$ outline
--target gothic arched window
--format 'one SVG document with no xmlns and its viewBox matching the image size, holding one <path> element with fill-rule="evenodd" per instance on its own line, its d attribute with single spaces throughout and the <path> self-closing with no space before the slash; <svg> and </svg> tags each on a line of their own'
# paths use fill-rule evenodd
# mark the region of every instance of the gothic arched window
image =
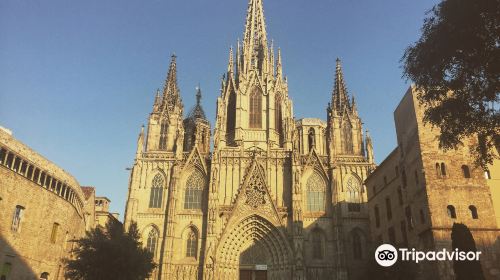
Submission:
<svg viewBox="0 0 500 280">
<path fill-rule="evenodd" d="M 186 249 L 186 257 L 188 257 L 197 258 L 198 244 L 198 237 L 196 232 L 194 229 L 190 228 L 188 234 L 187 232 Z"/>
<path fill-rule="evenodd" d="M 191 174 L 187 180 L 186 185 L 185 192 L 184 209 L 197 209 L 202 210 L 202 205 L 203 191 L 205 184 L 205 179 L 203 175 L 200 171 L 196 170 Z"/>
<path fill-rule="evenodd" d="M 464 178 L 471 178 L 470 170 L 468 166 L 466 165 L 462 165 L 462 167 L 461 167 Z"/>
<path fill-rule="evenodd" d="M 316 171 L 307 179 L 307 210 L 313 212 L 325 211 L 325 202 L 326 184 L 323 178 Z"/>
<path fill-rule="evenodd" d="M 314 128 L 309 128 L 308 135 L 308 143 L 309 151 L 312 151 L 313 147 L 315 147 L 315 132 Z"/>
<path fill-rule="evenodd" d="M 345 154 L 352 154 L 353 152 L 352 132 L 352 126 L 350 121 L 349 120 L 345 120 L 343 124 L 343 145 Z"/>
<path fill-rule="evenodd" d="M 160 132 L 159 149 L 161 150 L 165 150 L 167 147 L 167 137 L 168 125 L 166 120 L 161 121 Z"/>
<path fill-rule="evenodd" d="M 350 176 L 347 180 L 346 186 L 347 192 L 347 196 L 346 201 L 350 203 L 360 203 L 361 201 L 360 193 L 361 185 L 358 179 L 353 176 Z"/>
<path fill-rule="evenodd" d="M 477 209 L 474 205 L 470 205 L 469 208 L 469 209 L 471 213 L 471 217 L 474 219 L 478 219 L 478 214 Z"/>
<path fill-rule="evenodd" d="M 323 240 L 324 242 L 324 237 L 321 230 L 319 229 L 314 229 L 311 234 L 312 248 L 312 255 L 313 259 L 323 259 L 324 257 L 324 247 Z"/>
<path fill-rule="evenodd" d="M 227 113 L 227 117 L 226 128 L 227 132 L 233 131 L 235 127 L 236 111 L 236 97 L 235 93 L 231 91 L 228 98 Z"/>
<path fill-rule="evenodd" d="M 262 94 L 260 90 L 256 87 L 251 91 L 250 95 L 249 110 L 249 127 L 252 128 L 261 128 L 262 126 Z"/>
<path fill-rule="evenodd" d="M 360 233 L 356 230 L 354 230 L 351 235 L 352 239 L 353 253 L 353 258 L 357 260 L 362 259 L 363 254 L 361 253 L 363 252 L 362 247 L 362 238 Z"/>
<path fill-rule="evenodd" d="M 150 196 L 149 208 L 160 208 L 162 207 L 162 203 L 163 189 L 164 181 L 162 175 L 158 174 L 156 174 L 154 178 L 153 178 L 151 191 Z"/>
<path fill-rule="evenodd" d="M 158 232 L 154 227 L 149 231 L 146 244 L 146 248 L 154 257 L 155 255 L 155 254 L 158 242 Z"/>
</svg>

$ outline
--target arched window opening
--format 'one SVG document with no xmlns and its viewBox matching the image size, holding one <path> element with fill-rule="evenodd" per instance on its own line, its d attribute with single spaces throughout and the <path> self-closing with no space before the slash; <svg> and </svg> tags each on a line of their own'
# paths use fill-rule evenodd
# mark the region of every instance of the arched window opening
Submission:
<svg viewBox="0 0 500 280">
<path fill-rule="evenodd" d="M 343 124 L 343 145 L 345 154 L 352 154 L 353 152 L 352 132 L 352 126 L 350 121 L 349 120 L 345 120 Z"/>
<path fill-rule="evenodd" d="M 440 171 L 442 176 L 445 177 L 447 174 L 445 163 L 441 163 L 440 166 Z"/>
<path fill-rule="evenodd" d="M 448 205 L 447 208 L 447 213 L 450 218 L 455 219 L 456 219 L 456 214 L 455 207 L 452 205 Z"/>
<path fill-rule="evenodd" d="M 159 149 L 163 150 L 167 149 L 167 139 L 168 129 L 168 125 L 166 120 L 164 120 L 161 122 L 160 131 Z"/>
<path fill-rule="evenodd" d="M 196 170 L 191 174 L 187 180 L 185 189 L 185 193 L 184 208 L 189 209 L 202 210 L 202 204 L 203 192 L 205 184 L 205 178 L 200 171 Z"/>
<path fill-rule="evenodd" d="M 472 218 L 474 219 L 478 219 L 478 216 L 477 209 L 474 205 L 470 205 L 469 208 L 469 209 L 471 213 Z"/>
<path fill-rule="evenodd" d="M 44 272 L 40 275 L 40 279 L 47 280 L 49 279 L 49 274 L 48 272 Z"/>
<path fill-rule="evenodd" d="M 51 243 L 55 244 L 57 240 L 57 238 L 59 227 L 60 225 L 58 223 L 54 223 L 53 225 L 50 239 Z"/>
<path fill-rule="evenodd" d="M 362 247 L 362 240 L 360 232 L 354 231 L 352 233 L 352 239 L 353 253 L 353 257 L 355 260 L 359 260 L 362 259 L 363 255 Z"/>
<path fill-rule="evenodd" d="M 462 165 L 461 167 L 464 178 L 471 178 L 470 170 L 468 166 L 466 165 Z"/>
<path fill-rule="evenodd" d="M 361 201 L 360 191 L 361 185 L 359 180 L 352 176 L 350 176 L 347 180 L 346 184 L 347 194 L 346 200 L 350 203 L 360 203 Z"/>
<path fill-rule="evenodd" d="M 315 146 L 315 130 L 313 128 L 309 128 L 308 133 L 308 143 L 309 153 Z"/>
<path fill-rule="evenodd" d="M 323 239 L 324 241 L 323 235 L 320 229 L 314 229 L 311 234 L 312 242 L 312 255 L 313 259 L 320 260 L 324 258 L 324 250 Z"/>
<path fill-rule="evenodd" d="M 316 171 L 308 178 L 307 185 L 307 210 L 312 212 L 316 212 L 325 211 L 325 200 L 326 184 L 323 178 Z"/>
<path fill-rule="evenodd" d="M 158 231 L 153 227 L 149 232 L 146 244 L 146 248 L 148 252 L 150 252 L 153 256 L 154 257 L 155 255 L 158 242 Z"/>
<path fill-rule="evenodd" d="M 489 170 L 486 170 L 484 174 L 485 178 L 486 179 L 490 180 L 491 178 L 491 174 Z"/>
<path fill-rule="evenodd" d="M 14 232 L 19 232 L 20 228 L 21 222 L 25 208 L 23 206 L 19 205 L 17 205 L 15 209 L 12 222 L 11 229 Z"/>
<path fill-rule="evenodd" d="M 198 240 L 197 233 L 192 229 L 190 229 L 187 235 L 186 253 L 186 257 L 197 258 L 198 244 Z"/>
<path fill-rule="evenodd" d="M 228 98 L 227 115 L 226 128 L 227 132 L 231 132 L 235 129 L 236 109 L 236 95 L 235 93 L 231 91 Z"/>
<path fill-rule="evenodd" d="M 153 178 L 151 191 L 150 196 L 149 208 L 160 208 L 162 207 L 162 203 L 163 189 L 164 183 L 163 176 L 159 174 L 156 174 L 154 178 Z"/>
<path fill-rule="evenodd" d="M 249 97 L 250 98 L 249 107 L 249 127 L 252 128 L 261 128 L 262 126 L 262 94 L 260 90 L 256 87 L 252 90 L 252 91 Z"/>
<path fill-rule="evenodd" d="M 436 174 L 437 177 L 441 177 L 441 170 L 440 165 L 441 164 L 437 163 L 435 164 Z"/>
</svg>

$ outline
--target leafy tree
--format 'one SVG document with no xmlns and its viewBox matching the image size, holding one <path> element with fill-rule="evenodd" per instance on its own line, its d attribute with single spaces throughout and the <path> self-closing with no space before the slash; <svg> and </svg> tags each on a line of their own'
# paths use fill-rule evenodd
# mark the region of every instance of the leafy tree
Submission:
<svg viewBox="0 0 500 280">
<path fill-rule="evenodd" d="M 441 134 L 439 138 L 441 148 L 448 150 L 461 146 L 466 138 L 477 135 L 478 142 L 470 148 L 475 156 L 476 163 L 486 169 L 495 157 L 494 146 L 498 150 L 500 146 L 500 0 L 444 0 L 429 11 L 423 25 L 421 38 L 414 44 L 407 48 L 402 59 L 405 77 L 412 80 L 420 91 L 418 98 L 425 108 L 424 121 L 440 128 Z"/>
<path fill-rule="evenodd" d="M 471 251 L 475 252 L 477 251 L 474 239 L 468 227 L 463 224 L 459 223 L 454 223 L 452 230 L 451 236 L 452 242 L 452 246 L 453 250 L 457 249 L 460 251 Z M 475 261 L 471 261 L 467 260 L 463 261 L 459 261 L 455 260 L 453 266 L 456 278 L 456 280 L 484 280 L 485 278 L 482 270 L 481 265 L 479 260 Z"/>
<path fill-rule="evenodd" d="M 107 280 L 111 279 L 130 280 L 142 280 L 148 277 L 156 266 L 153 261 L 153 256 L 143 247 L 139 240 L 139 234 L 135 223 L 130 225 L 128 232 L 125 232 L 123 225 L 115 221 L 111 221 L 106 225 L 106 229 L 98 227 L 87 232 L 85 237 L 75 241 L 77 245 L 73 251 L 75 258 L 66 260 L 66 272 L 65 276 L 74 280 Z"/>
</svg>

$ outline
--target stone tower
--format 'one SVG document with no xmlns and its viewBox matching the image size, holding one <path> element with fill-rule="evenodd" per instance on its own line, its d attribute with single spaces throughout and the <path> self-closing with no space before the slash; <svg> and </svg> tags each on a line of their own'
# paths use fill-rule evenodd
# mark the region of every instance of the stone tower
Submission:
<svg viewBox="0 0 500 280">
<path fill-rule="evenodd" d="M 281 51 L 268 42 L 262 0 L 249 0 L 243 40 L 230 50 L 227 70 L 223 77 L 220 95 L 217 99 L 216 118 L 213 137 L 213 150 L 210 150 L 210 125 L 201 106 L 201 90 L 198 86 L 196 104 L 183 120 L 183 107 L 176 81 L 176 62 L 173 56 L 163 93 L 157 93 L 146 133 L 142 131 L 139 137 L 135 164 L 132 168 L 126 212 L 126 225 L 135 220 L 141 232 L 144 245 L 153 253 L 159 266 L 152 279 L 259 279 L 357 279 L 368 258 L 368 216 L 365 208 L 366 196 L 362 182 L 374 167 L 371 140 L 364 133 L 354 99 L 349 97 L 338 60 L 331 104 L 327 107 L 327 121 L 308 118 L 296 120 L 293 115 L 293 103 L 289 97 L 287 80 L 284 75 Z"/>
</svg>

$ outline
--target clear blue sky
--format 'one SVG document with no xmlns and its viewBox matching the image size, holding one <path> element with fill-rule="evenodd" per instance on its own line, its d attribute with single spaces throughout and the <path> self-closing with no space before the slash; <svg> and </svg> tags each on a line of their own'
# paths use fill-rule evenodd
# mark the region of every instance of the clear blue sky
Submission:
<svg viewBox="0 0 500 280">
<path fill-rule="evenodd" d="M 0 125 L 12 129 L 14 136 L 74 175 L 81 184 L 96 186 L 98 195 L 108 196 L 112 201 L 112 211 L 124 212 L 129 172 L 124 169 L 132 165 L 139 131 L 150 113 L 156 88 L 162 87 L 171 54 L 175 52 L 178 57 L 178 77 L 186 112 L 194 103 L 195 86 L 200 82 L 203 92 L 203 105 L 211 122 L 215 117 L 215 99 L 219 95 L 220 79 L 227 66 L 228 50 L 243 33 L 247 0 L 182 0 L 112 1 L 91 0 L 85 1 L 50 0 L 40 1 L 2 0 L 0 4 Z M 364 0 L 264 0 L 268 34 L 282 50 L 284 70 L 289 79 L 289 93 L 294 103 L 295 118 L 314 117 L 326 119 L 326 106 L 330 99 L 336 57 L 341 57 L 348 90 L 356 95 L 360 113 L 373 138 L 377 163 L 383 160 L 396 145 L 393 111 L 409 85 L 402 77 L 399 61 L 406 47 L 418 39 L 425 14 L 438 0 L 386 0 L 382 1 Z"/>
</svg>

